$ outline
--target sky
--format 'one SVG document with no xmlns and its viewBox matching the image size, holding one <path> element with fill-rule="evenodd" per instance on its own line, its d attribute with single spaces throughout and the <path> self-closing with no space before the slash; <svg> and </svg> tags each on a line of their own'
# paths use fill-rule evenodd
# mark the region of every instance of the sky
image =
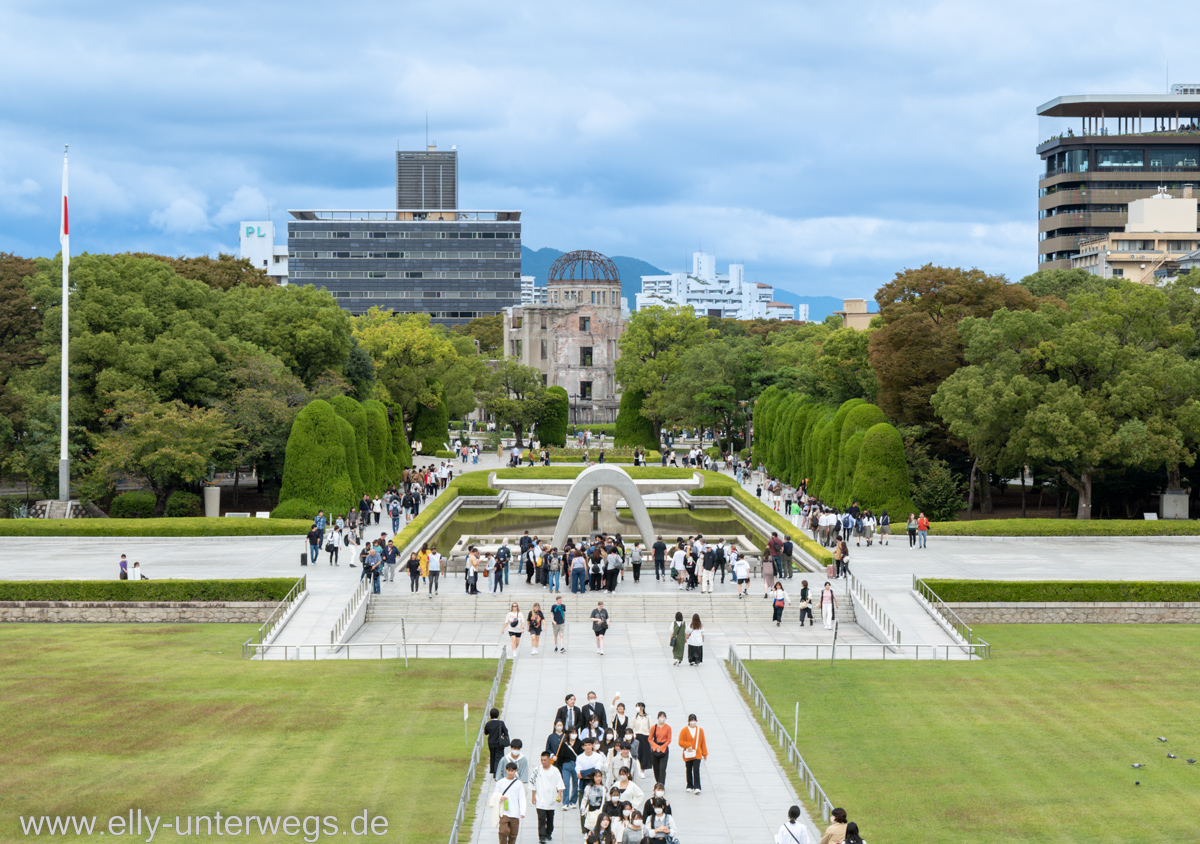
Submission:
<svg viewBox="0 0 1200 844">
<path fill-rule="evenodd" d="M 978 268 L 1017 279 L 1036 269 L 1037 106 L 1057 96 L 1086 93 L 1164 93 L 1169 82 L 1200 82 L 1200 61 L 1190 28 L 1171 25 L 1196 14 L 1188 1 L 1142 3 L 1129 29 L 1130 4 L 1098 0 L 1073 12 L 1032 2 L 852 3 L 560 2 L 353 3 L 83 2 L 4 0 L 0 16 L 0 250 L 33 257 L 56 254 L 63 143 L 69 143 L 72 252 L 236 253 L 239 221 L 288 218 L 287 209 L 394 207 L 395 149 L 422 149 L 426 140 L 459 150 L 461 208 L 522 210 L 524 245 L 635 256 L 670 271 L 688 268 L 695 249 L 716 253 L 721 272 L 731 262 L 745 263 L 747 277 L 804 295 L 869 296 L 898 271 L 927 263 Z"/>
</svg>

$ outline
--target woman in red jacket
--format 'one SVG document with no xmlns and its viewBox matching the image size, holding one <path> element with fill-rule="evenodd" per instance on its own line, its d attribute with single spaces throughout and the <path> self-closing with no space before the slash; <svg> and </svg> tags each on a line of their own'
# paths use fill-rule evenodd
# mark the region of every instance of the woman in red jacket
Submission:
<svg viewBox="0 0 1200 844">
<path fill-rule="evenodd" d="M 701 785 L 700 764 L 707 757 L 708 753 L 703 729 L 699 729 L 696 714 L 688 714 L 688 726 L 680 730 L 678 741 L 685 764 L 687 792 L 701 794 Z"/>
</svg>

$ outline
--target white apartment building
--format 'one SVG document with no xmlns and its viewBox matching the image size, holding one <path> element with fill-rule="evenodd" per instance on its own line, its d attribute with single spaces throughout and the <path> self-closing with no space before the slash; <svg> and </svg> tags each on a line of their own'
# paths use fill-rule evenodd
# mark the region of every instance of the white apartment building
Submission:
<svg viewBox="0 0 1200 844">
<path fill-rule="evenodd" d="M 242 221 L 239 227 L 239 258 L 248 259 L 254 267 L 264 270 L 274 281 L 282 286 L 288 284 L 288 248 L 286 244 L 279 246 L 275 246 L 275 230 L 272 221 Z"/>
<path fill-rule="evenodd" d="M 534 284 L 536 280 L 534 276 L 521 275 L 521 301 L 522 305 L 545 304 L 547 300 L 547 287 L 538 287 Z"/>
<path fill-rule="evenodd" d="M 718 273 L 716 269 L 716 256 L 697 251 L 693 256 L 693 268 L 691 273 L 679 272 L 658 276 L 642 276 L 642 292 L 636 296 L 637 309 L 652 305 L 675 306 L 691 306 L 698 315 L 744 320 L 759 319 L 772 319 L 808 321 L 808 305 L 799 306 L 800 313 L 795 315 L 793 306 L 775 300 L 773 286 L 761 283 L 749 283 L 745 281 L 744 264 L 730 264 L 728 273 Z"/>
</svg>

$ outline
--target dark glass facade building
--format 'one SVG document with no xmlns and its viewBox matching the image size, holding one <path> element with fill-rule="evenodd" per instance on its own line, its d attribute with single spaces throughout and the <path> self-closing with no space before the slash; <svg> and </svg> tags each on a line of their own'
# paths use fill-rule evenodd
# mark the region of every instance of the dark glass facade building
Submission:
<svg viewBox="0 0 1200 844">
<path fill-rule="evenodd" d="M 499 314 L 504 308 L 521 304 L 521 228 L 519 211 L 403 210 L 359 211 L 296 210 L 288 224 L 289 282 L 326 288 L 344 308 L 358 315 L 373 307 L 404 313 L 429 313 L 437 322 L 449 325 L 462 324 L 474 318 Z"/>
<path fill-rule="evenodd" d="M 1190 86 L 1175 86 L 1173 93 L 1158 95 L 1088 95 L 1060 97 L 1038 108 L 1039 117 L 1059 119 L 1060 130 L 1036 148 L 1045 165 L 1039 177 L 1038 269 L 1070 269 L 1072 256 L 1079 255 L 1081 241 L 1125 229 L 1130 201 L 1151 197 L 1163 189 L 1178 197 L 1188 185 L 1200 185 L 1200 98 Z"/>
</svg>

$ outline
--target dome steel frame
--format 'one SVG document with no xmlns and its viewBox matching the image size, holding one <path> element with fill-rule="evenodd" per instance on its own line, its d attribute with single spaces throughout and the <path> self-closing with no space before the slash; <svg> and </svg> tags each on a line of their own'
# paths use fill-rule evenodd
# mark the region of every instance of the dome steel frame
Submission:
<svg viewBox="0 0 1200 844">
<path fill-rule="evenodd" d="M 614 263 L 606 256 L 598 252 L 587 250 L 576 250 L 562 255 L 553 263 L 548 274 L 548 284 L 562 283 L 599 282 L 620 283 L 620 274 Z"/>
</svg>

